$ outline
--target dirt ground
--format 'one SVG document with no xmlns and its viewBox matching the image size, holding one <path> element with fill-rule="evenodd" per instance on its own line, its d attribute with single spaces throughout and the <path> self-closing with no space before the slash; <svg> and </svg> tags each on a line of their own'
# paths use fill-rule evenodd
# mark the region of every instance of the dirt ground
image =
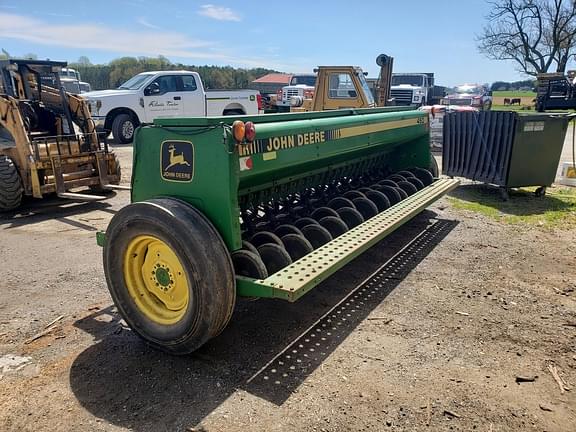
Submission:
<svg viewBox="0 0 576 432">
<path fill-rule="evenodd" d="M 452 208 L 445 197 L 294 304 L 273 300 L 239 301 L 232 322 L 225 332 L 189 357 L 171 357 L 151 349 L 122 324 L 113 306 L 105 283 L 95 232 L 105 228 L 112 215 L 129 201 L 128 192 L 122 191 L 106 202 L 77 204 L 55 200 L 28 204 L 19 214 L 0 217 L 0 261 L 2 265 L 0 312 L 0 431 L 474 431 L 576 431 L 576 231 L 505 224 L 472 212 Z M 117 147 L 128 180 L 131 147 Z M 465 196 L 471 185 L 460 188 L 459 197 Z"/>
</svg>

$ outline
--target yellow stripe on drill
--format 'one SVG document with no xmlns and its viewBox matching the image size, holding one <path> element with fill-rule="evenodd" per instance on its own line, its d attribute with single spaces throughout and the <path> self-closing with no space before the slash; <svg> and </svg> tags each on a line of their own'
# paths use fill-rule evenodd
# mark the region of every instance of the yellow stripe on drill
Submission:
<svg viewBox="0 0 576 432">
<path fill-rule="evenodd" d="M 340 133 L 339 138 L 345 138 L 377 132 L 423 124 L 428 120 L 424 117 L 418 117 L 420 118 L 415 118 L 374 124 L 349 127 L 340 129 Z"/>
</svg>

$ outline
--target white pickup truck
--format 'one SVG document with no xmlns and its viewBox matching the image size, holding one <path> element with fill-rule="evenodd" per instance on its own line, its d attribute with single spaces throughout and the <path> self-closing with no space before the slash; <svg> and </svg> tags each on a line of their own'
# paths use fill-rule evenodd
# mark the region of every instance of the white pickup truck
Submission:
<svg viewBox="0 0 576 432">
<path fill-rule="evenodd" d="M 144 123 L 151 123 L 155 118 L 176 117 L 193 117 L 230 115 L 259 114 L 262 106 L 259 91 L 247 90 L 206 91 L 199 74 L 191 71 L 157 71 L 155 72 L 146 72 L 136 75 L 114 90 L 95 91 L 81 94 L 87 101 L 98 130 L 111 131 L 116 141 L 122 143 L 128 143 L 132 141 L 136 127 Z"/>
<path fill-rule="evenodd" d="M 303 99 L 308 99 L 313 97 L 316 81 L 316 74 L 296 74 L 291 77 L 289 85 L 283 87 L 277 92 L 276 107 L 279 112 L 290 111 L 291 103 L 291 98 L 297 96 Z"/>
</svg>

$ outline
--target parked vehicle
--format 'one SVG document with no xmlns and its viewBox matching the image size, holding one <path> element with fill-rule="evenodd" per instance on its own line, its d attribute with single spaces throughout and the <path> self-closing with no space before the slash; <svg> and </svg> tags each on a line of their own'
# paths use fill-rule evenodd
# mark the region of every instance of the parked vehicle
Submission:
<svg viewBox="0 0 576 432">
<path fill-rule="evenodd" d="M 66 92 L 57 73 L 66 66 L 65 62 L 8 59 L 0 61 L 0 138 L 0 212 L 14 210 L 19 207 L 24 196 L 42 198 L 48 194 L 56 193 L 61 198 L 89 201 L 105 199 L 103 195 L 77 193 L 78 187 L 100 191 L 124 188 L 119 185 L 121 173 L 119 161 L 108 147 L 104 136 L 96 134 L 87 103 L 80 97 Z"/>
<path fill-rule="evenodd" d="M 248 88 L 259 91 L 262 98 L 262 108 L 265 113 L 272 113 L 277 112 L 276 101 L 279 93 L 280 97 L 282 93 L 282 88 L 290 84 L 292 76 L 291 74 L 279 73 L 270 73 L 253 80 Z"/>
<path fill-rule="evenodd" d="M 314 70 L 317 72 L 317 78 L 314 90 L 307 95 L 296 95 L 291 97 L 292 111 L 298 112 L 309 111 L 318 111 L 331 110 L 345 108 L 372 108 L 376 106 L 372 92 L 368 86 L 364 73 L 360 67 L 350 66 L 321 66 Z"/>
<path fill-rule="evenodd" d="M 292 76 L 289 85 L 284 87 L 278 91 L 275 103 L 278 111 L 290 111 L 290 99 L 295 96 L 304 98 L 304 99 L 313 97 L 316 81 L 316 74 L 296 74 Z"/>
<path fill-rule="evenodd" d="M 230 90 L 220 91 L 206 90 L 199 74 L 191 71 L 157 71 L 139 73 L 114 90 L 94 91 L 82 95 L 88 102 L 98 130 L 111 131 L 117 142 L 128 143 L 132 141 L 136 127 L 145 123 L 150 123 L 157 118 L 176 117 L 193 117 L 231 115 L 259 114 L 261 107 L 261 100 L 259 92 L 252 90 Z"/>
<path fill-rule="evenodd" d="M 492 93 L 486 86 L 475 84 L 463 84 L 455 88 L 455 92 L 441 99 L 441 104 L 444 105 L 470 106 L 478 109 L 484 111 L 490 110 L 492 106 Z"/>
<path fill-rule="evenodd" d="M 76 94 L 83 93 L 91 91 L 91 86 L 88 82 L 83 82 L 81 79 L 80 73 L 74 69 L 70 68 L 63 68 L 61 72 L 59 73 L 62 83 L 66 82 L 70 83 L 67 87 L 67 91 L 72 92 L 78 88 Z M 69 86 L 70 90 L 68 90 Z"/>
<path fill-rule="evenodd" d="M 548 109 L 576 109 L 576 70 L 568 71 L 567 76 L 562 73 L 548 73 L 538 74 L 537 79 L 538 79 L 537 90 L 536 107 L 537 111 L 542 112 Z"/>
<path fill-rule="evenodd" d="M 439 103 L 440 99 L 445 96 L 445 87 L 435 86 L 433 73 L 392 73 L 391 90 L 391 96 L 394 100 L 396 105 L 405 106 L 420 106 L 428 104 L 434 104 Z"/>
<path fill-rule="evenodd" d="M 51 73 L 45 73 L 40 77 L 42 84 L 54 88 L 63 87 L 66 92 L 73 94 L 79 94 L 91 91 L 91 87 L 89 83 L 81 81 L 80 73 L 70 68 L 63 68 L 57 73 L 59 80 L 57 84 L 56 75 Z"/>
</svg>

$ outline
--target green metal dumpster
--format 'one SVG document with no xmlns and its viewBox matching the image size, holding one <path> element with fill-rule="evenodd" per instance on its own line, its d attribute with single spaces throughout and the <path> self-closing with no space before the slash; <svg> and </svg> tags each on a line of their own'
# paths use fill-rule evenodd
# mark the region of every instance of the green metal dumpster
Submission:
<svg viewBox="0 0 576 432">
<path fill-rule="evenodd" d="M 443 134 L 443 173 L 450 176 L 456 176 L 499 186 L 505 191 L 511 188 L 529 186 L 539 186 L 536 195 L 545 194 L 545 188 L 554 182 L 568 125 L 573 115 L 565 113 L 538 113 L 522 114 L 514 112 L 492 111 L 490 112 L 461 112 L 449 113 L 444 117 Z"/>
</svg>

